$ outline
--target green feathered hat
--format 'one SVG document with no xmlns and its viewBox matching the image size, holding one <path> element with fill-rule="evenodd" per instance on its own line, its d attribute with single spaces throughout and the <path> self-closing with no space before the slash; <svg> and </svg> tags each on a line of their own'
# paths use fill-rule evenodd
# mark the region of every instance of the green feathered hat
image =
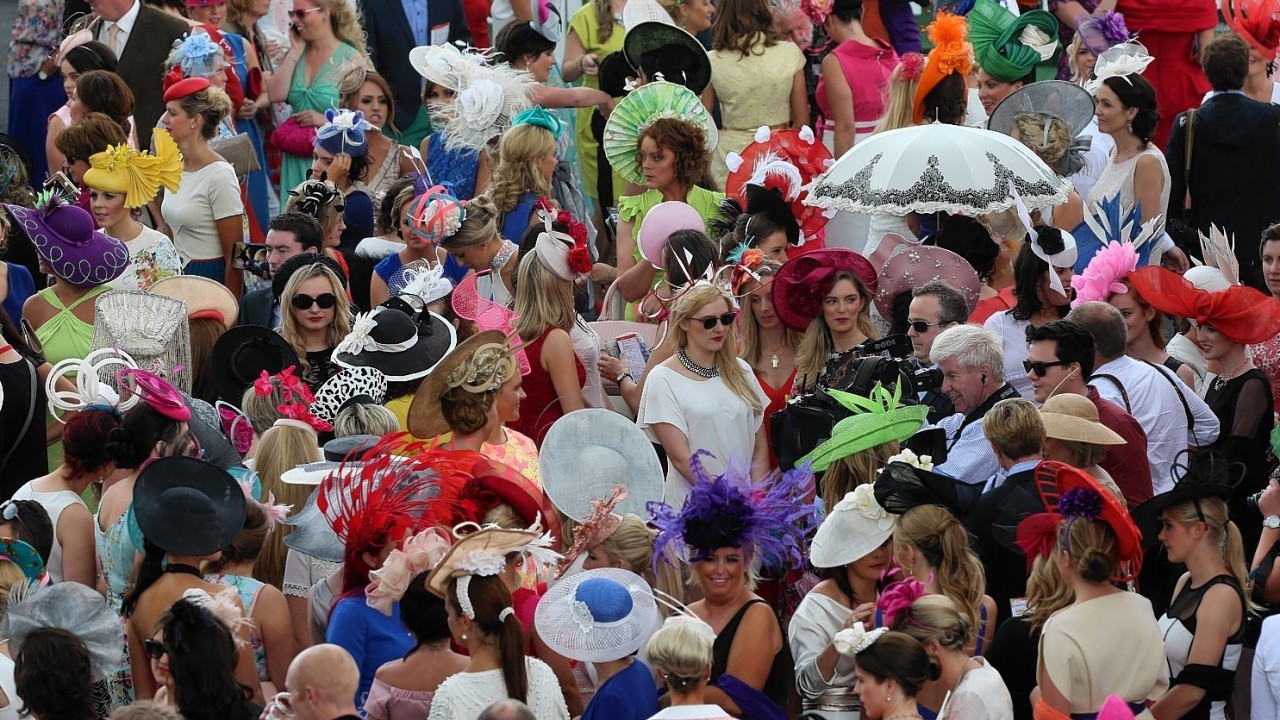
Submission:
<svg viewBox="0 0 1280 720">
<path fill-rule="evenodd" d="M 833 427 L 831 437 L 795 464 L 801 466 L 808 462 L 814 472 L 823 471 L 840 459 L 890 441 L 902 441 L 914 435 L 924 423 L 929 409 L 928 405 L 899 406 L 901 391 L 897 386 L 892 394 L 878 382 L 867 397 L 832 389 L 827 391 L 830 396 L 851 412 L 851 415 L 841 420 Z"/>
<path fill-rule="evenodd" d="M 1058 21 L 1051 13 L 1043 10 L 1029 10 L 1017 16 L 993 0 L 977 0 L 967 17 L 969 28 L 969 39 L 973 46 L 977 63 L 992 77 L 1002 82 L 1010 83 L 1023 79 L 1032 72 L 1037 64 L 1052 58 L 1057 45 Z"/>
</svg>

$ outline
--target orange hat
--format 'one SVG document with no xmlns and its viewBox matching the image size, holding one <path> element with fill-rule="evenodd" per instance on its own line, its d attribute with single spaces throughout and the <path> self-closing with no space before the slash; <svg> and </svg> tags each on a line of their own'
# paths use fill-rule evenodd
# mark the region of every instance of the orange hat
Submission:
<svg viewBox="0 0 1280 720">
<path fill-rule="evenodd" d="M 939 12 L 934 22 L 926 28 L 930 40 L 935 46 L 929 54 L 917 88 L 913 104 L 913 122 L 920 123 L 924 120 L 924 99 L 944 78 L 953 73 L 968 75 L 973 65 L 973 46 L 967 41 L 968 27 L 964 18 L 944 12 Z"/>
</svg>

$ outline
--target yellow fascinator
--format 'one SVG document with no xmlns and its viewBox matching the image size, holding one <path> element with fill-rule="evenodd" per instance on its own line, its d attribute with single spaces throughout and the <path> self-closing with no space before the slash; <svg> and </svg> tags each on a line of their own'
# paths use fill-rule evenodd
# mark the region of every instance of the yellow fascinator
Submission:
<svg viewBox="0 0 1280 720">
<path fill-rule="evenodd" d="M 153 133 L 153 140 L 157 154 L 136 151 L 126 145 L 108 146 L 107 150 L 93 155 L 89 159 L 91 167 L 84 175 L 84 183 L 88 187 L 104 191 L 124 194 L 126 207 L 137 208 L 154 199 L 161 185 L 171 192 L 176 192 L 180 183 L 182 172 L 182 158 L 175 142 L 166 130 L 158 130 Z"/>
</svg>

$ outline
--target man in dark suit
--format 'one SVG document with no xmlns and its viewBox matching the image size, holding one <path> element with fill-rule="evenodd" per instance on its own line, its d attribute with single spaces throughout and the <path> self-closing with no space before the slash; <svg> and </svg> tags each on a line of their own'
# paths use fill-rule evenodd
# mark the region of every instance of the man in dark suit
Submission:
<svg viewBox="0 0 1280 720">
<path fill-rule="evenodd" d="M 274 281 L 287 260 L 305 253 L 321 253 L 323 244 L 323 230 L 317 221 L 309 215 L 299 212 L 287 212 L 271 219 L 265 241 L 267 250 L 267 263 L 273 282 L 247 293 L 241 302 L 240 325 L 258 325 L 270 328 L 278 327 L 281 322 L 279 300 L 279 289 Z"/>
<path fill-rule="evenodd" d="M 133 91 L 135 102 L 134 117 L 139 148 L 150 148 L 152 132 L 164 111 L 162 85 L 165 63 L 175 41 L 185 36 L 190 28 L 183 20 L 146 5 L 139 0 L 89 0 L 89 4 L 95 14 L 88 26 L 95 40 L 102 42 L 116 54 L 119 60 L 117 71 Z"/>
<path fill-rule="evenodd" d="M 378 72 L 390 85 L 396 109 L 394 123 L 398 133 L 383 130 L 399 142 L 418 147 L 429 132 L 430 124 L 421 97 L 423 79 L 408 62 L 409 50 L 418 46 L 471 41 L 461 0 L 361 0 L 362 23 L 366 33 L 367 51 Z"/>
<path fill-rule="evenodd" d="M 1172 181 L 1168 212 L 1171 221 L 1208 235 L 1211 224 L 1224 229 L 1228 236 L 1235 235 L 1241 282 L 1266 292 L 1256 241 L 1268 226 L 1280 220 L 1280 106 L 1251 99 L 1241 91 L 1249 68 L 1250 48 L 1240 36 L 1227 33 L 1216 38 L 1201 51 L 1201 64 L 1214 89 L 1199 109 L 1180 114 L 1175 120 L 1165 152 Z M 1190 191 L 1191 209 L 1184 209 L 1184 199 Z"/>
</svg>

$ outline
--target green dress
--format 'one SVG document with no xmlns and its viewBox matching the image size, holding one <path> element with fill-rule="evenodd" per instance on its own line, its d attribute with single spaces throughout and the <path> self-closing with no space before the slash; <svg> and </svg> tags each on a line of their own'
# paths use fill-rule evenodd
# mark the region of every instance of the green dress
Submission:
<svg viewBox="0 0 1280 720">
<path fill-rule="evenodd" d="M 84 358 L 91 351 L 93 335 L 93 325 L 85 322 L 75 315 L 74 310 L 83 303 L 91 302 L 98 296 L 113 289 L 108 285 L 102 285 L 91 290 L 70 305 L 65 307 L 51 287 L 40 290 L 37 294 L 56 310 L 56 314 L 34 331 L 42 346 L 44 357 L 51 366 L 63 360 L 73 358 Z M 48 468 L 56 468 L 61 464 L 63 457 L 62 443 L 58 442 L 48 446 Z M 56 422 L 47 412 L 46 423 Z"/>
<path fill-rule="evenodd" d="M 633 237 L 635 244 L 632 257 L 638 262 L 642 261 L 639 250 L 639 232 L 644 219 L 652 208 L 663 202 L 662 193 L 654 188 L 639 195 L 620 197 L 618 205 L 619 219 L 633 223 Z M 719 206 L 726 194 L 694 186 L 687 194 L 685 202 L 694 208 L 708 226 L 720 213 Z M 651 288 L 655 287 L 666 277 L 663 269 L 656 269 Z M 626 319 L 631 320 L 635 319 L 635 310 L 638 303 L 632 303 L 627 306 Z"/>
<path fill-rule="evenodd" d="M 624 32 L 620 21 L 615 21 L 612 33 L 607 41 L 600 41 L 600 28 L 593 5 L 588 3 L 575 12 L 569 24 L 570 31 L 576 33 L 583 47 L 584 54 L 596 54 L 601 60 L 615 52 L 622 52 Z M 584 183 L 583 194 L 597 201 L 599 169 L 597 153 L 599 145 L 591 131 L 591 118 L 596 108 L 592 106 L 577 109 L 577 150 Z M 625 181 L 615 173 L 613 183 L 613 198 L 605 198 L 603 204 L 607 207 L 625 189 Z M 600 89 L 599 76 L 582 74 L 582 86 L 594 89 Z"/>
<path fill-rule="evenodd" d="M 294 113 L 311 110 L 323 113 L 327 110 L 337 108 L 340 100 L 337 84 L 338 70 L 346 60 L 360 54 L 355 48 L 341 42 L 317 74 L 310 86 L 306 86 L 306 64 L 303 60 L 296 64 L 287 100 Z M 306 174 L 312 163 L 311 159 L 282 153 L 280 198 L 286 198 L 288 190 L 293 188 L 306 179 Z"/>
</svg>

